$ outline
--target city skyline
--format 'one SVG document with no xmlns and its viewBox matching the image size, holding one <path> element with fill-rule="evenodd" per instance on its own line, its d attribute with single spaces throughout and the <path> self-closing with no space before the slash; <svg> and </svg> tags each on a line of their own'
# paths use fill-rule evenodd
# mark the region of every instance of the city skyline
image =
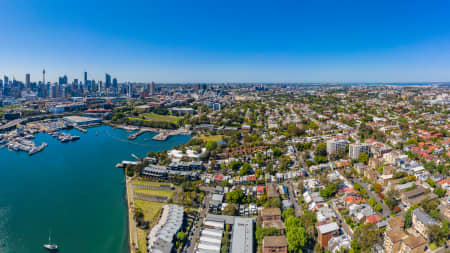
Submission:
<svg viewBox="0 0 450 253">
<path fill-rule="evenodd" d="M 177 9 L 173 8 L 174 4 L 160 1 L 138 1 L 133 5 L 126 6 L 117 1 L 54 3 L 31 0 L 0 3 L 4 16 L 0 22 L 3 38 L 0 42 L 0 74 L 23 81 L 26 73 L 30 73 L 32 79 L 41 76 L 42 68 L 48 70 L 47 79 L 53 81 L 63 75 L 84 80 L 83 72 L 88 71 L 88 79 L 104 80 L 104 73 L 111 73 L 120 81 L 170 83 L 220 82 L 441 82 L 450 81 L 450 28 L 450 21 L 445 14 L 450 4 L 444 0 L 431 3 L 406 1 L 366 3 L 352 1 L 294 2 L 289 1 L 275 4 L 262 1 L 241 3 L 231 1 L 225 4 L 200 1 L 195 3 L 176 2 Z"/>
</svg>

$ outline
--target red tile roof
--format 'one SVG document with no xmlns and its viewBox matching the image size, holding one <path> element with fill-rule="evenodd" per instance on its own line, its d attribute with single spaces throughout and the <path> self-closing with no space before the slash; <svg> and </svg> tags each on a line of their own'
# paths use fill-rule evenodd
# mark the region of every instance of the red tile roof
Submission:
<svg viewBox="0 0 450 253">
<path fill-rule="evenodd" d="M 366 217 L 366 221 L 369 223 L 377 223 L 381 221 L 383 219 L 377 214 L 374 215 Z"/>
</svg>

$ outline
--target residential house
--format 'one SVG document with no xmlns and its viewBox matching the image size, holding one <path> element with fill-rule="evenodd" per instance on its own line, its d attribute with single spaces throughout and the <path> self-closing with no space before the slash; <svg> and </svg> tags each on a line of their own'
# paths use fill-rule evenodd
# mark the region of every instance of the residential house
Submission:
<svg viewBox="0 0 450 253">
<path fill-rule="evenodd" d="M 331 238 L 339 235 L 339 227 L 337 223 L 336 222 L 332 222 L 332 223 L 325 224 L 323 225 L 317 226 L 318 236 L 318 242 L 322 248 L 328 248 L 328 243 Z"/>
<path fill-rule="evenodd" d="M 284 225 L 281 219 L 281 210 L 278 208 L 264 208 L 262 212 L 263 227 L 266 228 L 275 228 L 279 230 L 280 230 L 281 234 L 284 234 L 285 230 Z"/>
<path fill-rule="evenodd" d="M 425 239 L 421 237 L 418 237 L 411 235 L 402 241 L 402 244 L 399 253 L 420 253 L 425 252 L 426 243 Z"/>
<path fill-rule="evenodd" d="M 403 229 L 404 225 L 404 217 L 402 216 L 396 216 L 394 217 L 389 219 L 388 221 L 387 230 L 391 230 L 400 228 Z"/>
<path fill-rule="evenodd" d="M 341 249 L 350 249 L 352 240 L 350 236 L 345 234 L 339 236 L 333 237 L 328 241 L 328 250 L 332 253 L 340 253 L 341 251 Z"/>
<path fill-rule="evenodd" d="M 440 200 L 440 211 L 441 215 L 447 218 L 448 219 L 450 219 L 450 196 L 449 196 L 445 198 Z"/>
<path fill-rule="evenodd" d="M 280 236 L 265 236 L 263 239 L 262 252 L 265 253 L 287 253 L 288 251 L 288 242 L 286 236 L 282 235 Z"/>
<path fill-rule="evenodd" d="M 267 186 L 267 195 L 268 199 L 276 198 L 280 197 L 278 190 L 277 192 L 277 188 L 274 183 L 269 183 L 265 186 Z"/>
<path fill-rule="evenodd" d="M 416 188 L 409 191 L 403 192 L 401 195 L 401 199 L 402 203 L 408 207 L 408 208 L 416 204 L 419 204 L 426 199 L 433 200 L 437 199 L 439 197 L 433 193 L 426 193 L 426 192 L 424 187 L 419 185 Z"/>
<path fill-rule="evenodd" d="M 428 226 L 435 225 L 440 225 L 436 220 L 426 213 L 419 208 L 417 208 L 412 211 L 412 218 L 413 228 L 425 238 L 429 238 L 428 230 Z"/>
<path fill-rule="evenodd" d="M 375 170 L 371 169 L 366 169 L 368 170 L 364 170 L 364 176 L 367 177 L 370 182 L 377 182 L 378 178 L 377 172 Z"/>
<path fill-rule="evenodd" d="M 395 229 L 389 230 L 384 233 L 384 241 L 383 246 L 386 253 L 394 253 L 399 252 L 402 244 L 402 241 L 408 237 L 405 233 L 402 228 L 397 228 Z"/>
</svg>

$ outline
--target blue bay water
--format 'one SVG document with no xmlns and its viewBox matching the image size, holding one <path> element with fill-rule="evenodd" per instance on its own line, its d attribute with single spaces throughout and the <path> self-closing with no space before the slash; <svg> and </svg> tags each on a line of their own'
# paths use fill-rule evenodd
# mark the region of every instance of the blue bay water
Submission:
<svg viewBox="0 0 450 253">
<path fill-rule="evenodd" d="M 61 253 L 124 253 L 128 249 L 126 200 L 125 195 L 125 179 L 121 169 L 115 168 L 115 164 L 123 160 L 133 160 L 132 153 L 140 157 L 151 151 L 155 152 L 185 143 L 192 137 L 188 136 L 174 136 L 163 142 L 150 140 L 154 134 L 145 133 L 133 141 L 128 140 L 126 131 L 105 126 L 90 128 L 88 133 L 82 133 L 77 130 L 64 131 L 82 137 L 79 141 L 63 144 L 45 133 L 36 135 L 35 143 L 48 142 L 48 148 L 32 157 L 23 152 L 18 153 L 0 148 L 0 253 L 26 253 L 47 252 L 41 246 L 48 241 L 48 235 L 51 230 L 52 242 L 59 244 Z"/>
</svg>

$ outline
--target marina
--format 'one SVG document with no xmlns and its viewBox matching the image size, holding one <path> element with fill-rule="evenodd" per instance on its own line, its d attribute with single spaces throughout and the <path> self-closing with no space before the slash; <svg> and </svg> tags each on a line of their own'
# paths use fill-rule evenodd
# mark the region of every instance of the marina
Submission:
<svg viewBox="0 0 450 253">
<path fill-rule="evenodd" d="M 8 147 L 9 150 L 19 152 L 26 152 L 30 155 L 33 155 L 42 151 L 49 145 L 46 143 L 42 143 L 38 145 L 32 140 L 35 139 L 35 135 L 39 133 L 45 133 L 55 138 L 62 143 L 66 143 L 79 140 L 80 136 L 62 132 L 64 130 L 76 129 L 82 133 L 87 133 L 86 129 L 77 125 L 84 122 L 88 123 L 83 127 L 93 127 L 99 124 L 98 120 L 82 117 L 65 117 L 67 118 L 49 119 L 31 122 L 24 125 L 17 125 L 16 129 L 4 134 L 0 134 L 0 148 Z"/>
</svg>

